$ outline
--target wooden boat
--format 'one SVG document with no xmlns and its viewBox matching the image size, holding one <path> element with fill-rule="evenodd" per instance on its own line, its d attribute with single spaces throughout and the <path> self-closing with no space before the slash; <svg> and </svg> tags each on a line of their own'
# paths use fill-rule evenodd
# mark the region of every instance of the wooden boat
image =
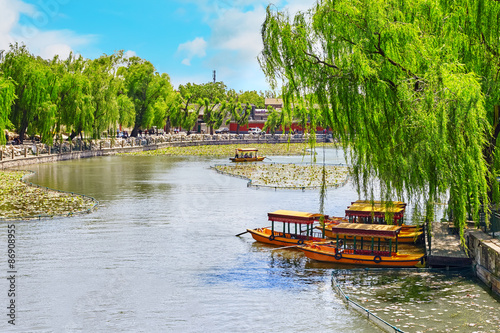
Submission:
<svg viewBox="0 0 500 333">
<path fill-rule="evenodd" d="M 351 223 L 342 223 L 332 226 L 332 231 L 335 235 L 335 241 L 320 244 L 314 243 L 305 244 L 298 247 L 308 258 L 319 261 L 368 266 L 397 267 L 416 267 L 423 264 L 424 253 L 408 253 L 404 254 L 398 252 L 398 236 L 401 230 L 401 226 Z M 349 241 L 346 236 L 351 236 L 353 240 Z M 371 241 L 365 241 L 368 237 Z"/>
<path fill-rule="evenodd" d="M 375 224 L 386 225 L 398 225 L 402 227 L 397 239 L 401 243 L 410 243 L 419 242 L 423 236 L 423 232 L 420 226 L 408 225 L 404 225 L 404 214 L 406 206 L 406 203 L 399 201 L 394 201 L 390 202 L 384 201 L 379 201 L 357 200 L 350 205 L 345 211 L 345 215 L 348 222 L 353 223 Z M 325 230 L 324 232 L 327 237 L 332 237 L 331 229 L 331 225 L 338 224 L 335 222 L 326 221 Z M 391 219 L 388 222 L 387 218 Z"/>
<path fill-rule="evenodd" d="M 381 201 L 375 201 L 360 200 L 351 203 L 345 212 L 346 218 L 335 218 L 331 217 L 325 221 L 325 225 L 316 227 L 324 232 L 326 237 L 333 238 L 332 227 L 334 225 L 347 222 L 353 223 L 380 224 L 384 225 L 388 224 L 386 218 L 388 215 L 392 220 L 392 224 L 401 226 L 401 230 L 398 236 L 399 243 L 415 243 L 420 241 L 423 237 L 423 232 L 420 226 L 407 225 L 403 224 L 404 212 L 406 207 L 406 203 L 398 201 L 389 202 Z M 352 240 L 353 236 L 347 236 L 347 240 Z"/>
<path fill-rule="evenodd" d="M 265 227 L 266 228 L 248 229 L 247 230 L 255 240 L 264 243 L 281 246 L 286 246 L 301 245 L 307 243 L 325 241 L 323 235 L 318 232 L 314 232 L 313 224 L 321 219 L 322 214 L 315 214 L 303 212 L 283 210 L 279 210 L 274 212 L 268 213 L 268 218 L 271 223 L 271 228 Z M 278 232 L 276 223 L 281 223 L 281 228 Z"/>
<path fill-rule="evenodd" d="M 345 210 L 345 216 L 351 223 L 379 224 L 403 225 L 405 207 L 406 209 L 406 203 L 399 201 L 380 201 L 358 200 L 350 204 L 350 206 Z M 387 221 L 387 219 L 392 219 L 392 221 Z"/>
<path fill-rule="evenodd" d="M 401 226 L 401 230 L 398 236 L 398 243 L 415 243 L 419 242 L 423 235 L 423 231 L 419 228 L 412 226 Z M 332 229 L 335 224 L 330 223 L 326 222 L 324 228 L 320 226 L 315 227 L 320 230 L 324 229 L 324 233 L 326 237 L 331 238 L 335 238 L 335 234 L 332 231 Z M 353 240 L 353 236 L 347 236 L 347 240 Z M 369 241 L 371 239 L 366 237 L 365 241 Z"/>
<path fill-rule="evenodd" d="M 264 160 L 265 156 L 259 156 L 258 153 L 258 149 L 254 148 L 237 148 L 235 151 L 235 157 L 229 159 L 233 162 L 253 162 L 260 161 Z"/>
</svg>

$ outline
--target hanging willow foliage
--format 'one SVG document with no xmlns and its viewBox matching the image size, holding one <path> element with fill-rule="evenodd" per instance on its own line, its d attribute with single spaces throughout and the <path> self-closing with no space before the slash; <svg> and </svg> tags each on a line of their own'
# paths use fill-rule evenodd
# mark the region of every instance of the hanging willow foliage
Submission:
<svg viewBox="0 0 500 333">
<path fill-rule="evenodd" d="M 462 238 L 466 220 L 470 214 L 477 222 L 482 203 L 487 210 L 498 189 L 493 157 L 500 128 L 494 111 L 500 100 L 499 72 L 500 68 L 500 2 L 492 0 L 321 0 L 312 9 L 292 17 L 269 6 L 262 30 L 264 46 L 259 61 L 273 88 L 282 87 L 285 101 L 308 98 L 317 107 L 308 109 L 313 118 L 319 113 L 322 125 L 330 127 L 341 138 L 353 166 L 352 173 L 359 191 L 371 196 L 378 187 L 381 199 L 405 198 L 419 202 L 427 219 L 433 219 L 434 202 L 447 198 L 456 224 L 460 227 Z"/>
<path fill-rule="evenodd" d="M 4 134 L 5 130 L 11 127 L 11 122 L 10 124 L 9 118 L 11 106 L 15 99 L 15 90 L 14 85 L 10 79 L 5 79 L 0 73 L 0 144 L 6 144 L 6 138 Z"/>
</svg>

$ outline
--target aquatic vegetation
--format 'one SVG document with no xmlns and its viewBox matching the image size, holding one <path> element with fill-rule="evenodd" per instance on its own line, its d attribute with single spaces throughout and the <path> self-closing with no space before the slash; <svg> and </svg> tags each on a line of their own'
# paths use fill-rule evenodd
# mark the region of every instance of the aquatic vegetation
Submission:
<svg viewBox="0 0 500 333">
<path fill-rule="evenodd" d="M 336 278 L 344 292 L 354 301 L 360 304 L 375 314 L 406 332 L 424 332 L 428 331 L 443 332 L 495 332 L 500 325 L 500 312 L 497 302 L 469 276 L 462 274 L 429 270 L 375 270 L 339 270 Z"/>
<path fill-rule="evenodd" d="M 20 179 L 28 173 L 20 171 L 0 171 L 0 219 L 25 219 L 52 216 L 69 215 L 90 210 L 95 207 L 96 202 L 91 198 L 71 193 L 57 191 L 35 185 L 30 185 L 25 183 Z"/>
<path fill-rule="evenodd" d="M 284 143 L 282 144 L 241 144 L 219 145 L 206 145 L 182 147 L 168 147 L 155 150 L 141 152 L 127 153 L 124 155 L 155 156 L 159 155 L 176 156 L 199 156 L 222 157 L 233 157 L 236 149 L 254 147 L 259 149 L 259 155 L 264 156 L 291 155 L 308 155 L 310 147 L 308 143 Z M 334 144 L 328 144 L 328 146 L 333 145 Z"/>
<path fill-rule="evenodd" d="M 251 180 L 251 186 L 260 186 L 289 188 L 316 188 L 320 187 L 323 181 L 323 165 L 309 164 L 250 163 L 240 163 L 242 164 L 218 165 L 214 167 L 218 172 Z M 325 165 L 325 185 L 328 187 L 337 187 L 342 186 L 347 182 L 349 171 L 348 166 L 338 165 Z"/>
</svg>

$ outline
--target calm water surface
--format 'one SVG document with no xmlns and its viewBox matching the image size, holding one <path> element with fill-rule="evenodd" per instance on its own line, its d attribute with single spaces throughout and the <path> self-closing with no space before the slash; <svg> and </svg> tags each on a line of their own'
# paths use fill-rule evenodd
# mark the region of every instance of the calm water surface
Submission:
<svg viewBox="0 0 500 333">
<path fill-rule="evenodd" d="M 268 226 L 267 213 L 279 209 L 317 212 L 319 205 L 318 191 L 279 191 L 247 188 L 245 180 L 220 175 L 209 169 L 210 165 L 227 161 L 202 158 L 115 156 L 32 166 L 36 174 L 30 181 L 53 188 L 90 195 L 99 200 L 102 206 L 94 213 L 77 217 L 31 222 L 20 222 L 17 226 L 17 316 L 15 329 L 7 324 L 6 315 L 0 316 L 0 331 L 45 332 L 304 332 L 373 332 L 377 330 L 363 318 L 347 309 L 331 288 L 331 266 L 311 263 L 297 251 L 289 250 L 270 251 L 272 247 L 255 243 L 249 235 L 234 237 L 248 228 Z M 328 191 L 327 207 L 329 215 L 343 215 L 344 209 L 358 196 L 349 183 L 343 188 Z M 296 157 L 273 158 L 274 162 L 302 161 Z M 328 163 L 343 162 L 342 156 L 330 154 Z M 6 244 L 6 224 L 2 224 L 0 242 Z M 2 279 L 0 293 L 8 289 L 6 279 Z M 0 275 L 5 278 L 7 269 L 2 269 Z"/>
</svg>

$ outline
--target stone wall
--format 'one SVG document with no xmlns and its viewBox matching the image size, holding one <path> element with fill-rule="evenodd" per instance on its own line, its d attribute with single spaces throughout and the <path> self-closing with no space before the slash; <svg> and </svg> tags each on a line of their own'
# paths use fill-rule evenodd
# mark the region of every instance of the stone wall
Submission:
<svg viewBox="0 0 500 333">
<path fill-rule="evenodd" d="M 73 152 L 69 153 L 55 154 L 35 156 L 30 156 L 23 158 L 19 158 L 8 160 L 4 160 L 0 162 L 0 169 L 14 168 L 19 169 L 24 166 L 33 164 L 53 162 L 66 160 L 95 157 L 98 156 L 103 156 L 104 150 L 91 150 L 93 151 Z"/>
<path fill-rule="evenodd" d="M 481 279 L 496 295 L 500 296 L 500 240 L 493 238 L 487 234 L 479 230 L 469 230 L 466 236 L 470 255 L 473 259 L 473 265 L 475 268 L 477 277 Z"/>
</svg>

